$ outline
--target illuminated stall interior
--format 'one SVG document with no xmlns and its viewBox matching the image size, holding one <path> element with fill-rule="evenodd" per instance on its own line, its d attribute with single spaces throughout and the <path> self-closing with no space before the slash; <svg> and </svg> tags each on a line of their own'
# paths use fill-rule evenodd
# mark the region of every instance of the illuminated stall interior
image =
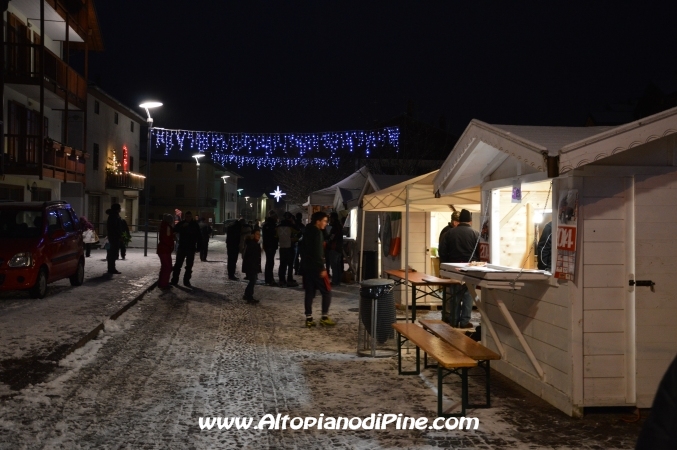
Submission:
<svg viewBox="0 0 677 450">
<path fill-rule="evenodd" d="M 545 225 L 552 220 L 552 199 L 551 180 L 521 184 L 522 200 L 518 203 L 514 203 L 512 199 L 513 190 L 512 186 L 492 190 L 492 202 L 493 206 L 491 226 L 495 231 L 494 238 L 498 238 L 493 246 L 491 260 L 493 264 L 517 268 L 532 269 L 537 269 L 536 249 L 538 241 Z"/>
</svg>

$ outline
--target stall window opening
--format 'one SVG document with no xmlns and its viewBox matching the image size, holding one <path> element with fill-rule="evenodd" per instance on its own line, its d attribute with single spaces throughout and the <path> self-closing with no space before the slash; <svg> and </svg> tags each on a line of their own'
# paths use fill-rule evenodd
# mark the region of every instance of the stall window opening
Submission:
<svg viewBox="0 0 677 450">
<path fill-rule="evenodd" d="M 492 216 L 491 224 L 495 231 L 492 235 L 492 264 L 516 268 L 533 269 L 538 269 L 538 242 L 546 225 L 552 221 L 552 212 L 553 196 L 550 181 L 526 183 L 521 186 L 521 202 L 513 202 L 513 186 L 492 190 Z"/>
</svg>

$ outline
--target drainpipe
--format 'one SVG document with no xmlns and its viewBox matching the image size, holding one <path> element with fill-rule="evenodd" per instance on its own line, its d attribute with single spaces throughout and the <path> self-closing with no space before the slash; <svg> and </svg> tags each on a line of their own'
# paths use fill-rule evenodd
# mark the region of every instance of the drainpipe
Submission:
<svg viewBox="0 0 677 450">
<path fill-rule="evenodd" d="M 5 172 L 4 167 L 4 155 L 5 151 L 4 140 L 4 95 L 5 63 L 3 59 L 0 69 L 0 132 L 3 134 L 0 137 L 0 176 L 4 176 Z M 4 38 L 5 34 L 4 19 L 4 15 L 8 8 L 9 0 L 0 0 L 0 13 L 3 15 L 0 18 L 0 39 L 2 39 L 2 54 L 4 60 L 5 48 L 5 43 Z"/>
<path fill-rule="evenodd" d="M 45 89 L 44 85 L 45 73 L 45 22 L 44 18 L 45 12 L 45 0 L 40 0 L 40 46 L 39 50 L 40 54 L 40 123 L 40 134 L 41 138 L 39 142 L 38 155 L 39 179 L 43 181 L 45 144 L 44 125 L 44 115 Z"/>
</svg>

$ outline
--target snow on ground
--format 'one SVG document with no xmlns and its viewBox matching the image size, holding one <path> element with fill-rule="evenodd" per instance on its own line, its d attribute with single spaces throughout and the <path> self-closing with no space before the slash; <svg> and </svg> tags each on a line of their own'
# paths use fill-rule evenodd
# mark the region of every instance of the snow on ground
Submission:
<svg viewBox="0 0 677 450">
<path fill-rule="evenodd" d="M 373 413 L 401 413 L 407 416 L 434 418 L 436 410 L 435 371 L 426 369 L 421 376 L 398 376 L 396 358 L 376 359 L 356 357 L 358 286 L 340 286 L 334 290 L 331 316 L 339 322 L 335 328 L 304 328 L 302 289 L 256 286 L 255 295 L 262 303 L 253 307 L 241 300 L 246 283 L 225 281 L 224 246 L 215 243 L 209 255 L 216 262 L 196 263 L 192 291 L 180 286 L 163 293 L 156 288 L 116 321 L 105 321 L 106 330 L 94 340 L 64 359 L 48 381 L 23 389 L 20 395 L 0 401 L 0 449 L 29 448 L 61 449 L 82 448 L 206 449 L 211 448 L 342 448 L 361 449 L 406 448 L 424 449 L 441 448 L 633 448 L 640 425 L 621 423 L 616 416 L 606 414 L 572 420 L 500 375 L 492 374 L 492 408 L 469 410 L 467 416 L 480 418 L 480 429 L 473 431 L 393 430 L 366 431 L 288 430 L 199 430 L 199 416 L 252 416 L 257 420 L 269 413 L 296 416 L 366 417 Z M 455 381 L 444 389 L 448 401 L 458 400 L 459 383 Z M 470 383 L 471 393 L 482 394 L 480 377 Z M 421 313 L 421 317 L 438 317 L 438 312 Z M 319 309 L 319 295 L 314 306 Z"/>
</svg>

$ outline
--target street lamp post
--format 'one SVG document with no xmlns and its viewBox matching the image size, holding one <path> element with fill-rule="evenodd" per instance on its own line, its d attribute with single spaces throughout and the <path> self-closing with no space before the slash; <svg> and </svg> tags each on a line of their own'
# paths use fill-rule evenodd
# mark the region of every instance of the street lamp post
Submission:
<svg viewBox="0 0 677 450">
<path fill-rule="evenodd" d="M 156 108 L 164 105 L 160 102 L 154 101 L 148 101 L 138 105 L 146 111 L 147 115 L 148 131 L 147 152 L 146 175 L 144 188 L 145 196 L 145 223 L 144 246 L 144 256 L 147 256 L 148 242 L 149 214 L 150 183 L 151 146 L 151 140 L 153 124 L 153 120 L 148 109 Z"/>
<path fill-rule="evenodd" d="M 236 204 L 236 218 L 239 218 L 242 214 L 242 207 L 240 206 L 241 202 L 240 196 L 241 198 L 243 189 L 242 188 L 238 188 L 240 189 L 237 189 L 237 195 L 238 193 Z"/>
<path fill-rule="evenodd" d="M 195 217 L 198 218 L 200 217 L 199 208 L 199 176 L 200 168 L 199 159 L 205 156 L 204 154 L 200 153 L 191 156 L 196 160 L 196 171 L 197 175 L 196 184 L 196 213 Z"/>
</svg>

